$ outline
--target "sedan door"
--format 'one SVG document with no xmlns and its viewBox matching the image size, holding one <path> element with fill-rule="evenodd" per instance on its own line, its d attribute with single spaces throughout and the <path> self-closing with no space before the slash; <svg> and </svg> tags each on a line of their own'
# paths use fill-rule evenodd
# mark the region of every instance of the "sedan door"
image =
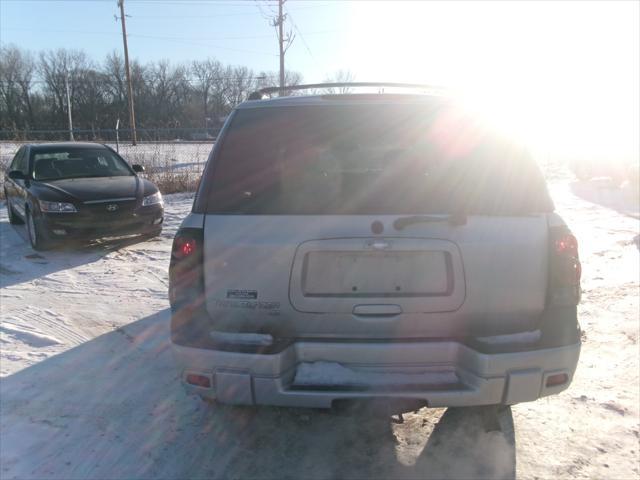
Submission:
<svg viewBox="0 0 640 480">
<path fill-rule="evenodd" d="M 17 170 L 20 158 L 24 151 L 24 147 L 20 147 L 10 163 L 10 164 L 5 172 L 4 187 L 6 198 L 8 205 L 13 205 L 16 189 L 14 181 L 9 177 L 9 173 L 14 170 Z"/>
<path fill-rule="evenodd" d="M 5 184 L 7 195 L 7 200 L 11 205 L 15 212 L 24 218 L 25 216 L 25 206 L 27 195 L 26 187 L 27 188 L 25 180 L 15 179 L 11 179 L 6 177 Z M 15 170 L 22 172 L 25 176 L 29 174 L 28 150 L 26 147 L 22 147 L 15 156 L 9 168 L 9 172 Z"/>
</svg>

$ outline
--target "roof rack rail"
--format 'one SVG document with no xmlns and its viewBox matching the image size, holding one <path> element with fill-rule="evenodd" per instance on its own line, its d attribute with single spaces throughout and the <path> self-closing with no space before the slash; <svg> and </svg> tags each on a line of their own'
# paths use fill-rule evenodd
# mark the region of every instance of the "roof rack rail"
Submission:
<svg viewBox="0 0 640 480">
<path fill-rule="evenodd" d="M 383 82 L 335 82 L 333 83 L 325 83 L 309 84 L 286 86 L 284 88 L 276 87 L 268 87 L 255 91 L 249 95 L 248 100 L 259 100 L 263 99 L 268 95 L 279 92 L 282 90 L 289 91 L 293 91 L 313 89 L 322 89 L 346 87 L 353 88 L 374 87 L 404 88 L 437 91 L 445 91 L 445 87 L 422 84 L 403 83 Z"/>
</svg>

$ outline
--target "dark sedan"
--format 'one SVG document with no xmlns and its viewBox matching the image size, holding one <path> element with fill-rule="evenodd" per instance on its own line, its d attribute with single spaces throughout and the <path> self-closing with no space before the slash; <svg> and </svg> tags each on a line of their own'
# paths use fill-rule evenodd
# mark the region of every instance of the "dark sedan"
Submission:
<svg viewBox="0 0 640 480">
<path fill-rule="evenodd" d="M 164 212 L 162 197 L 157 187 L 151 182 L 138 176 L 145 169 L 139 165 L 131 166 L 111 148 L 102 144 L 69 142 L 50 144 L 27 144 L 19 149 L 5 174 L 4 188 L 9 218 L 11 224 L 26 223 L 31 245 L 36 250 L 46 249 L 65 239 L 93 239 L 102 237 L 135 234 L 155 236 L 161 233 Z"/>
</svg>

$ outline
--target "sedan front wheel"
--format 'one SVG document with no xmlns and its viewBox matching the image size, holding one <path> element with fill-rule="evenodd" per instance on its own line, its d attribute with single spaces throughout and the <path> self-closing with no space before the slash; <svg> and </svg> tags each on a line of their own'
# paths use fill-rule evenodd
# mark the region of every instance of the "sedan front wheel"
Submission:
<svg viewBox="0 0 640 480">
<path fill-rule="evenodd" d="M 45 230 L 39 222 L 33 216 L 30 211 L 27 211 L 26 217 L 27 221 L 27 229 L 31 246 L 35 250 L 46 250 L 51 248 L 51 242 Z"/>
<path fill-rule="evenodd" d="M 23 224 L 24 223 L 15 213 L 5 193 L 6 203 L 6 205 L 9 222 L 10 224 L 15 225 Z"/>
</svg>

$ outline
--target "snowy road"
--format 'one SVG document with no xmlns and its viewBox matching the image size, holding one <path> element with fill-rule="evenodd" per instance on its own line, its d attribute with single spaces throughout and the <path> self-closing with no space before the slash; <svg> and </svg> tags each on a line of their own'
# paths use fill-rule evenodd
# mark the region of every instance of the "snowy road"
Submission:
<svg viewBox="0 0 640 480">
<path fill-rule="evenodd" d="M 503 432 L 484 432 L 479 417 L 453 410 L 427 409 L 405 416 L 405 424 L 393 424 L 386 415 L 348 416 L 316 411 L 263 408 L 255 410 L 207 405 L 181 392 L 168 346 L 167 275 L 170 239 L 192 203 L 188 195 L 167 196 L 167 225 L 162 238 L 142 243 L 106 242 L 78 250 L 62 250 L 35 255 L 26 245 L 24 228 L 9 226 L 4 208 L 0 214 L 0 374 L 0 479 L 13 478 L 367 478 L 512 477 L 516 471 L 518 478 L 639 478 L 639 260 L 637 242 L 639 226 L 621 192 L 595 182 L 587 185 L 558 181 L 550 186 L 558 208 L 580 240 L 584 274 L 584 293 L 580 311 L 584 344 L 579 366 L 571 389 L 557 396 L 515 406 L 501 417 Z"/>
</svg>

